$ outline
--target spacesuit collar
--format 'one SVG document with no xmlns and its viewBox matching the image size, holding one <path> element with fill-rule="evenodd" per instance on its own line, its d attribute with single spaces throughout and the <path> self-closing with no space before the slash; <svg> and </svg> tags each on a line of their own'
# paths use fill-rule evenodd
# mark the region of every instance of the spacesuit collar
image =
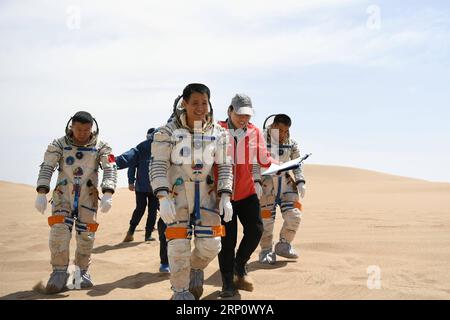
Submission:
<svg viewBox="0 0 450 320">
<path fill-rule="evenodd" d="M 187 129 L 191 132 L 193 132 L 193 129 L 189 127 L 187 123 L 186 112 L 183 110 L 178 116 L 178 121 L 181 126 Z M 210 128 L 211 127 L 213 123 L 213 119 L 210 113 L 209 115 L 208 113 L 206 121 L 203 126 L 202 130 L 203 132 Z"/>
</svg>

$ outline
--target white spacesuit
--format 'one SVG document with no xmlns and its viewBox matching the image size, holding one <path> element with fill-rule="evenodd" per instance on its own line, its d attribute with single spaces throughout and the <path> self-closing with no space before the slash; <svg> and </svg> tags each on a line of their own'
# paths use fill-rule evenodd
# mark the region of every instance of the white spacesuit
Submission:
<svg viewBox="0 0 450 320">
<path fill-rule="evenodd" d="M 258 166 L 254 166 L 253 173 L 255 181 L 261 181 L 263 191 L 260 199 L 261 209 L 261 214 L 263 219 L 264 231 L 260 242 L 261 250 L 258 260 L 262 263 L 275 264 L 277 255 L 289 258 L 298 258 L 298 255 L 292 247 L 291 244 L 299 227 L 302 214 L 302 205 L 300 201 L 299 194 L 303 197 L 305 192 L 305 181 L 302 166 L 292 171 L 285 172 L 277 176 L 261 176 L 260 169 Z M 271 139 L 271 127 L 270 125 L 264 133 L 267 142 L 267 146 L 273 157 L 283 163 L 300 157 L 300 151 L 297 142 L 288 137 L 282 144 L 278 143 L 275 139 Z M 280 234 L 280 240 L 275 246 L 275 252 L 272 251 L 273 239 L 273 231 L 277 206 L 280 207 L 284 222 Z"/>
<path fill-rule="evenodd" d="M 75 228 L 77 244 L 74 263 L 81 269 L 81 287 L 92 287 L 90 276 L 87 271 L 90 264 L 90 258 L 98 225 L 95 220 L 98 207 L 98 171 L 99 167 L 103 169 L 103 177 L 101 188 L 104 194 L 101 204 L 102 211 L 106 212 L 111 207 L 111 195 L 116 188 L 117 176 L 117 171 L 114 157 L 108 144 L 98 139 L 97 135 L 98 131 L 92 135 L 90 140 L 86 145 L 80 146 L 75 145 L 71 136 L 71 130 L 67 127 L 65 136 L 55 140 L 49 145 L 45 153 L 43 163 L 41 164 L 37 184 L 37 190 L 45 190 L 47 194 L 50 190 L 50 182 L 54 170 L 58 167 L 58 176 L 56 186 L 52 195 L 52 215 L 47 219 L 51 228 L 49 242 L 53 272 L 47 285 L 47 293 L 53 293 L 61 291 L 64 287 L 68 276 L 66 272 L 69 264 L 69 246 L 72 229 Z M 46 199 L 45 194 L 39 194 L 36 203 L 36 208 L 44 214 L 46 206 Z"/>
<path fill-rule="evenodd" d="M 224 222 L 231 220 L 232 210 L 230 199 L 232 191 L 233 177 L 231 161 L 228 155 L 227 148 L 228 137 L 227 132 L 213 121 L 211 113 L 203 126 L 192 130 L 187 125 L 185 112 L 178 110 L 167 124 L 156 131 L 152 145 L 151 178 L 151 184 L 155 193 L 160 199 L 160 211 L 161 217 L 167 225 L 166 236 L 168 243 L 168 254 L 171 273 L 171 283 L 174 294 L 172 299 L 177 300 L 199 298 L 203 292 L 203 271 L 206 267 L 217 255 L 222 247 L 220 237 L 225 235 L 219 214 L 224 213 Z M 193 234 L 195 247 L 191 253 L 191 240 Z"/>
</svg>

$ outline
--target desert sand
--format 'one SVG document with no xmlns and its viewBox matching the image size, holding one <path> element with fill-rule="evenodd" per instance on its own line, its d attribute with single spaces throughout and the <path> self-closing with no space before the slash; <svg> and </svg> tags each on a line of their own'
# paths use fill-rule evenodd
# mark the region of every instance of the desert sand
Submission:
<svg viewBox="0 0 450 320">
<path fill-rule="evenodd" d="M 309 165 L 304 169 L 308 180 L 302 223 L 294 243 L 301 257 L 296 261 L 279 258 L 275 266 L 261 266 L 257 261 L 258 248 L 249 262 L 249 273 L 256 283 L 254 292 L 240 291 L 239 299 L 450 299 L 450 184 L 423 181 L 352 168 L 332 166 Z M 50 210 L 43 216 L 34 209 L 35 190 L 32 186 L 0 181 L 0 299 L 169 299 L 171 295 L 168 275 L 159 274 L 159 242 L 144 243 L 144 218 L 135 235 L 135 242 L 122 244 L 134 206 L 134 193 L 120 188 L 114 196 L 112 211 L 97 214 L 100 225 L 95 244 L 91 273 L 96 285 L 88 290 L 74 290 L 55 295 L 44 295 L 31 290 L 39 280 L 46 281 L 51 271 L 49 261 L 47 216 Z M 206 269 L 203 299 L 216 299 L 221 286 L 217 259 Z M 277 214 L 276 233 L 281 228 L 282 218 Z M 371 280 L 378 277 L 371 270 L 379 270 L 379 285 Z M 73 237 L 71 255 L 73 258 L 75 241 Z"/>
</svg>

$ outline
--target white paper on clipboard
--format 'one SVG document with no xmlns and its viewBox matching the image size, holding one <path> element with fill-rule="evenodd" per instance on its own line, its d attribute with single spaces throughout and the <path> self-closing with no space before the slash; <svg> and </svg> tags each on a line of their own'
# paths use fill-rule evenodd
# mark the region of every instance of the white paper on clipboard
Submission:
<svg viewBox="0 0 450 320">
<path fill-rule="evenodd" d="M 279 165 L 272 163 L 268 170 L 267 170 L 261 174 L 263 175 L 274 175 L 278 173 L 290 170 L 296 169 L 302 161 L 304 159 L 301 157 L 294 159 Z"/>
</svg>

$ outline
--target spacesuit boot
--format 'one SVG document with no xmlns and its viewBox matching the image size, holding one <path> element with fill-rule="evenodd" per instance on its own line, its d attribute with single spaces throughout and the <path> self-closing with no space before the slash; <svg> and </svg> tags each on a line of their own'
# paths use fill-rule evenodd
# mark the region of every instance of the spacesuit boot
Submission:
<svg viewBox="0 0 450 320">
<path fill-rule="evenodd" d="M 46 293 L 53 294 L 61 292 L 66 289 L 66 283 L 69 276 L 67 272 L 67 267 L 54 267 L 46 286 Z"/>
<path fill-rule="evenodd" d="M 190 273 L 190 277 L 189 290 L 194 296 L 196 300 L 199 300 L 203 292 L 204 274 L 203 270 L 195 269 L 191 269 Z"/>
<path fill-rule="evenodd" d="M 291 245 L 291 244 L 287 242 L 283 239 L 279 239 L 281 240 L 275 245 L 275 253 L 280 256 L 291 259 L 297 259 L 299 256 L 297 252 L 295 250 Z"/>
<path fill-rule="evenodd" d="M 171 299 L 172 300 L 195 300 L 195 298 L 193 294 L 187 290 L 183 290 L 181 291 L 174 291 L 174 293 Z"/>
<path fill-rule="evenodd" d="M 262 250 L 259 254 L 259 262 L 262 264 L 270 264 L 272 265 L 276 263 L 276 254 L 271 250 L 273 249 L 265 249 L 267 250 Z"/>
<path fill-rule="evenodd" d="M 90 288 L 94 285 L 90 274 L 89 274 L 88 270 L 81 270 L 80 272 L 81 278 L 81 282 L 80 284 L 82 289 Z"/>
</svg>

